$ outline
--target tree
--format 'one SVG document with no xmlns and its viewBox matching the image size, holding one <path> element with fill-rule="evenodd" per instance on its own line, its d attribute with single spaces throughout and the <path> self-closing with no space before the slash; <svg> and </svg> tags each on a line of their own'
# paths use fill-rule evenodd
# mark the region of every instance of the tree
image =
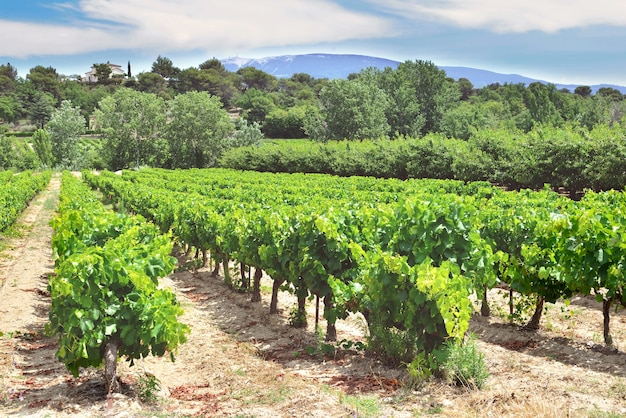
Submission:
<svg viewBox="0 0 626 418">
<path fill-rule="evenodd" d="M 277 77 L 251 66 L 240 68 L 237 72 L 242 78 L 242 86 L 243 90 L 254 88 L 266 91 L 276 91 L 278 84 Z"/>
<path fill-rule="evenodd" d="M 225 67 L 224 66 L 219 59 L 218 59 L 214 57 L 214 58 L 208 60 L 200 64 L 198 67 L 201 70 L 210 70 L 212 69 L 216 71 L 221 74 L 225 73 L 226 71 Z"/>
<path fill-rule="evenodd" d="M 299 106 L 295 107 L 292 107 L 287 110 L 279 109 L 275 109 L 267 115 L 263 125 L 263 131 L 269 138 L 302 138 L 306 137 L 306 133 L 304 131 L 304 127 L 306 112 L 309 106 Z"/>
<path fill-rule="evenodd" d="M 14 91 L 16 86 L 17 74 L 17 69 L 8 63 L 5 65 L 0 65 L 0 95 L 8 94 Z"/>
<path fill-rule="evenodd" d="M 108 63 L 100 63 L 98 64 L 93 64 L 93 66 L 98 84 L 108 84 L 111 82 L 111 78 L 112 70 Z"/>
<path fill-rule="evenodd" d="M 592 90 L 590 86 L 589 86 L 583 85 L 585 86 L 579 86 L 575 88 L 574 93 L 585 98 L 591 96 L 592 92 Z"/>
<path fill-rule="evenodd" d="M 160 165 L 165 157 L 165 145 L 162 138 L 166 117 L 164 100 L 151 93 L 144 93 L 123 87 L 116 90 L 114 94 L 103 98 L 99 103 L 99 108 L 95 111 L 96 123 L 102 134 L 104 145 L 104 157 L 110 169 L 116 170 L 133 166 L 148 165 Z"/>
<path fill-rule="evenodd" d="M 164 77 L 159 74 L 152 72 L 146 73 L 140 73 L 137 78 L 137 82 L 136 89 L 140 91 L 148 93 L 153 93 L 162 96 L 167 96 L 167 90 L 168 86 L 167 82 Z"/>
<path fill-rule="evenodd" d="M 78 142 L 81 136 L 85 131 L 85 120 L 82 116 L 78 107 L 74 107 L 71 101 L 64 100 L 59 108 L 54 111 L 48 125 L 48 129 L 50 133 L 50 141 L 52 145 L 52 153 L 57 167 L 66 168 L 81 168 L 78 160 L 79 154 Z"/>
<path fill-rule="evenodd" d="M 49 131 L 45 129 L 39 129 L 32 135 L 33 146 L 34 150 L 38 157 L 42 167 L 51 168 L 54 162 L 54 155 L 52 151 L 52 147 L 51 138 Z"/>
<path fill-rule="evenodd" d="M 623 97 L 622 93 L 618 90 L 614 88 L 610 87 L 602 87 L 598 89 L 597 94 L 608 99 L 615 101 L 620 101 L 624 98 Z"/>
<path fill-rule="evenodd" d="M 194 91 L 205 91 L 214 96 L 219 96 L 225 106 L 229 105 L 231 100 L 237 92 L 235 85 L 235 81 L 238 76 L 227 72 L 222 74 L 214 68 L 210 68 L 202 70 L 192 67 L 181 71 L 175 86 L 176 92 L 183 93 Z"/>
<path fill-rule="evenodd" d="M 16 104 L 14 100 L 11 96 L 0 96 L 0 122 L 12 122 L 15 118 Z"/>
<path fill-rule="evenodd" d="M 49 121 L 54 108 L 55 98 L 48 93 L 41 92 L 37 92 L 34 97 L 34 100 L 29 110 L 30 114 L 31 121 L 40 128 L 44 128 L 45 124 Z"/>
<path fill-rule="evenodd" d="M 470 96 L 474 94 L 474 87 L 470 80 L 466 78 L 460 78 L 457 83 L 461 95 L 460 100 L 468 100 Z"/>
<path fill-rule="evenodd" d="M 168 79 L 176 77 L 180 72 L 181 70 L 173 65 L 173 62 L 169 58 L 163 57 L 159 55 L 153 64 L 152 63 L 151 72 L 161 75 L 163 78 Z"/>
<path fill-rule="evenodd" d="M 249 124 L 245 119 L 237 119 L 235 123 L 236 130 L 229 136 L 226 142 L 226 149 L 248 146 L 260 146 L 264 136 L 258 123 Z"/>
<path fill-rule="evenodd" d="M 561 126 L 563 122 L 562 118 L 557 107 L 559 103 L 558 92 L 554 84 L 545 85 L 539 82 L 533 82 L 528 87 L 525 100 L 526 106 L 530 113 L 535 125 L 540 124 L 555 126 Z"/>
<path fill-rule="evenodd" d="M 17 69 L 9 63 L 5 64 L 7 65 L 0 65 L 0 76 L 4 76 L 8 78 L 8 79 L 12 81 L 16 81 L 18 73 Z"/>
<path fill-rule="evenodd" d="M 15 167 L 18 156 L 16 151 L 14 147 L 13 141 L 11 137 L 0 134 L 0 170 L 7 170 Z"/>
<path fill-rule="evenodd" d="M 60 85 L 59 76 L 55 68 L 50 67 L 36 66 L 36 67 L 31 68 L 26 77 L 34 85 L 35 89 L 41 92 L 50 94 L 55 100 L 55 106 L 60 98 L 60 91 L 59 93 Z"/>
<path fill-rule="evenodd" d="M 190 92 L 176 96 L 169 104 L 170 121 L 167 126 L 166 135 L 171 157 L 171 166 L 176 168 L 207 167 L 213 166 L 226 148 L 226 139 L 233 130 L 233 126 L 218 97 L 212 96 L 206 92 Z"/>
<path fill-rule="evenodd" d="M 340 79 L 331 81 L 321 92 L 321 114 L 326 126 L 326 137 L 330 139 L 346 139 L 350 140 L 377 139 L 388 136 L 389 128 L 385 114 L 389 106 L 389 101 L 386 93 L 373 83 L 362 80 L 351 81 Z"/>
<path fill-rule="evenodd" d="M 359 77 L 374 78 L 378 84 L 387 94 L 391 100 L 392 106 L 388 107 L 387 118 L 391 127 L 391 132 L 414 137 L 422 136 L 429 132 L 435 132 L 439 131 L 441 119 L 448 109 L 455 106 L 459 100 L 460 94 L 459 88 L 448 80 L 445 72 L 429 61 L 418 60 L 414 62 L 409 61 L 399 64 L 395 70 L 388 68 L 381 72 L 369 69 L 362 73 Z"/>
<path fill-rule="evenodd" d="M 271 95 L 269 93 L 253 88 L 243 93 L 235 102 L 236 106 L 240 107 L 243 112 L 243 116 L 248 122 L 252 123 L 256 122 L 262 124 L 264 121 L 266 116 L 276 108 L 276 106 L 272 99 Z"/>
</svg>

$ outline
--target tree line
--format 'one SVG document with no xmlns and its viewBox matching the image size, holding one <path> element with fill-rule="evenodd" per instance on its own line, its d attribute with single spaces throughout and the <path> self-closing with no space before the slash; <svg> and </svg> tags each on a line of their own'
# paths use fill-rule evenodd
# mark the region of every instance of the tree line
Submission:
<svg viewBox="0 0 626 418">
<path fill-rule="evenodd" d="M 626 107 L 621 91 L 606 87 L 594 93 L 589 86 L 579 86 L 574 91 L 558 90 L 554 84 L 495 84 L 476 89 L 468 79 L 454 80 L 430 61 L 407 61 L 394 68 L 368 68 L 345 79 L 317 79 L 305 73 L 297 73 L 288 78 L 279 78 L 253 67 L 241 68 L 235 72 L 228 71 L 218 59 L 212 58 L 194 67 L 180 70 L 169 58 L 158 56 L 150 71 L 132 75 L 110 77 L 108 64 L 94 64 L 98 82 L 85 84 L 79 77 L 64 77 L 51 67 L 36 66 L 23 78 L 17 77 L 17 70 L 10 64 L 0 65 L 0 121 L 5 130 L 21 128 L 31 131 L 45 128 L 53 136 L 55 113 L 72 106 L 85 121 L 82 132 L 93 129 L 111 142 L 114 134 L 120 141 L 105 143 L 104 151 L 89 149 L 90 155 L 77 163 L 76 155 L 68 157 L 77 165 L 83 167 L 91 165 L 116 168 L 139 164 L 153 164 L 164 167 L 211 166 L 216 164 L 221 153 L 233 143 L 225 144 L 224 138 L 231 137 L 235 126 L 224 130 L 221 124 L 226 110 L 242 117 L 247 127 L 256 126 L 268 138 L 310 138 L 318 141 L 417 138 L 434 133 L 459 140 L 467 140 L 484 131 L 529 132 L 539 127 L 576 128 L 591 130 L 600 125 L 613 126 L 622 122 Z M 137 104 L 149 96 L 159 114 L 146 123 L 149 107 L 141 107 L 143 122 L 134 121 L 141 130 L 152 128 L 150 133 L 135 131 L 117 132 L 106 124 L 105 109 L 112 110 L 110 100 L 126 100 L 129 96 L 137 97 Z M 201 123 L 179 119 L 169 122 L 170 106 L 192 106 L 186 98 L 192 97 L 191 93 L 203 93 L 212 98 L 212 109 L 221 113 Z M 10 161 L 22 160 L 23 169 L 46 164 L 39 153 L 29 154 L 28 148 L 7 140 L 5 135 L 0 146 L 19 155 Z M 223 133 L 221 141 L 212 141 L 207 137 L 195 137 L 190 125 L 214 131 L 211 123 L 216 123 L 215 130 Z M 136 108 L 119 106 L 116 110 L 138 119 Z M 67 157 L 54 156 L 54 165 L 68 166 Z M 182 148 L 176 145 L 186 131 L 188 144 Z"/>
</svg>

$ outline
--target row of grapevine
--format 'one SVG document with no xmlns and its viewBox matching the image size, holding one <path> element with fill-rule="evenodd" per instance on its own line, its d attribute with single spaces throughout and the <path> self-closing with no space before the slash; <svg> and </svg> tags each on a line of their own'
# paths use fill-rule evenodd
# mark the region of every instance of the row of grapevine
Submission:
<svg viewBox="0 0 626 418">
<path fill-rule="evenodd" d="M 49 184 L 51 177 L 51 172 L 34 173 L 30 171 L 23 172 L 15 175 L 10 171 L 0 172 L 0 231 L 2 231 L 12 224 L 34 196 Z"/>
<path fill-rule="evenodd" d="M 189 328 L 176 320 L 183 312 L 172 291 L 158 288 L 158 279 L 172 272 L 177 260 L 171 256 L 172 244 L 169 236 L 160 234 L 158 228 L 141 217 L 121 215 L 106 209 L 83 183 L 68 172 L 64 172 L 58 214 L 52 221 L 54 232 L 52 242 L 55 261 L 55 275 L 51 277 L 48 288 L 52 299 L 48 331 L 59 336 L 59 348 L 56 355 L 76 377 L 81 367 L 105 365 L 105 375 L 108 391 L 114 391 L 117 357 L 125 357 L 130 361 L 152 354 L 160 356 L 169 351 L 172 356 L 178 345 L 185 341 Z"/>
<path fill-rule="evenodd" d="M 325 301 L 324 315 L 328 322 L 327 339 L 335 339 L 334 321 L 352 312 L 363 312 L 373 332 L 385 340 L 381 332 L 395 332 L 408 341 L 404 353 L 393 353 L 394 361 L 410 361 L 418 351 L 433 351 L 447 339 L 462 337 L 468 326 L 472 310 L 468 297 L 475 283 L 492 284 L 495 280 L 491 251 L 485 240 L 475 233 L 470 222 L 478 208 L 474 197 L 441 192 L 444 182 L 434 188 L 439 192 L 417 192 L 417 184 L 411 198 L 396 202 L 405 191 L 394 193 L 390 203 L 381 203 L 376 193 L 356 192 L 362 179 L 340 179 L 315 176 L 318 181 L 298 190 L 298 199 L 288 199 L 257 176 L 237 173 L 236 181 L 227 180 L 237 172 L 213 170 L 211 179 L 221 184 L 219 198 L 211 197 L 213 189 L 206 186 L 208 171 L 168 172 L 148 170 L 137 173 L 127 172 L 121 177 L 106 172 L 99 175 L 84 174 L 85 179 L 109 197 L 122 202 L 127 209 L 140 213 L 167 229 L 171 228 L 180 241 L 210 253 L 225 265 L 230 258 L 268 273 L 275 280 L 271 308 L 276 311 L 276 294 L 280 286 L 288 284 L 299 298 L 299 319 L 308 296 L 317 296 Z M 270 181 L 293 183 L 297 177 L 273 176 Z M 332 181 L 339 181 L 337 199 L 322 196 L 333 192 Z M 258 285 L 253 285 L 253 299 L 258 301 Z M 377 291 L 369 281 L 382 284 Z M 233 282 L 225 268 L 226 281 Z M 398 309 L 392 316 L 380 315 Z M 349 197 L 339 191 L 352 190 Z M 256 178 L 247 183 L 245 177 Z"/>
<path fill-rule="evenodd" d="M 623 300 L 621 289 L 625 281 L 612 271 L 620 272 L 624 249 L 623 220 L 618 215 L 624 211 L 623 193 L 590 194 L 580 202 L 574 202 L 548 190 L 505 192 L 484 183 L 378 180 L 366 178 L 339 178 L 327 176 L 262 174 L 222 170 L 201 170 L 169 172 L 162 170 L 146 170 L 117 176 L 110 173 L 85 177 L 95 186 L 130 209 L 153 220 L 165 230 L 171 230 L 180 241 L 210 253 L 220 261 L 235 260 L 268 273 L 275 282 L 271 308 L 276 310 L 276 293 L 281 284 L 289 284 L 299 299 L 302 310 L 308 296 L 315 295 L 324 299 L 328 338 L 334 338 L 334 321 L 350 312 L 360 312 L 367 318 L 374 350 L 377 342 L 399 338 L 406 343 L 406 353 L 394 353 L 404 361 L 420 350 L 433 351 L 447 338 L 463 336 L 473 310 L 467 296 L 474 291 L 482 298 L 488 288 L 504 283 L 513 291 L 536 298 L 537 308 L 528 328 L 537 328 L 544 301 L 553 302 L 576 293 L 593 294 L 607 301 Z M 587 236 L 593 244 L 571 244 L 581 233 L 578 226 L 592 208 L 607 230 L 614 229 L 610 239 Z M 585 269 L 573 271 L 582 248 L 594 245 L 611 252 L 611 281 L 598 279 L 608 267 L 608 255 L 596 248 L 593 257 L 588 249 Z M 585 284 L 580 271 L 586 271 L 586 279 L 603 284 L 592 286 Z M 253 299 L 258 300 L 258 287 L 253 286 Z M 388 191 L 377 182 L 392 186 Z M 605 319 L 605 332 L 608 336 L 608 323 Z"/>
</svg>

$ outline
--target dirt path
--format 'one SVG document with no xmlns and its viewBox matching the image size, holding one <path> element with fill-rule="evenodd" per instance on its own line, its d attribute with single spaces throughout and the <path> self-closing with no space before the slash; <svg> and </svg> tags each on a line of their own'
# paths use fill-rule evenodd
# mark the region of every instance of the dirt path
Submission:
<svg viewBox="0 0 626 418">
<path fill-rule="evenodd" d="M 296 302 L 290 294 L 280 294 L 281 315 L 269 315 L 269 279 L 263 279 L 263 302 L 251 305 L 248 294 L 234 292 L 224 285 L 221 277 L 211 277 L 209 270 L 182 270 L 162 282 L 175 291 L 185 311 L 182 321 L 191 326 L 191 334 L 173 363 L 164 358 L 145 358 L 131 368 L 122 361 L 118 370 L 124 390 L 108 404 L 99 370 L 86 370 L 75 380 L 55 358 L 56 341 L 43 335 L 49 304 L 46 275 L 53 271 L 49 223 L 58 197 L 59 177 L 55 176 L 48 189 L 32 202 L 20 220 L 24 225 L 24 237 L 12 241 L 0 260 L 0 381 L 0 416 L 57 417 L 181 417 L 186 416 L 257 417 L 412 417 L 425 415 L 455 417 L 626 417 L 626 317 L 623 310 L 612 315 L 613 336 L 620 352 L 603 350 L 600 305 L 588 298 L 575 298 L 570 305 L 549 305 L 539 332 L 521 332 L 504 321 L 497 311 L 506 309 L 506 302 L 493 291 L 493 318 L 474 317 L 470 329 L 476 334 L 491 375 L 483 391 L 469 391 L 436 380 L 419 389 L 403 387 L 404 373 L 387 368 L 358 350 L 340 350 L 334 357 L 326 357 L 314 349 L 320 345 L 313 326 L 313 303 L 309 307 L 309 327 L 297 330 L 288 325 L 289 311 Z M 357 316 L 338 323 L 338 339 L 363 340 L 364 325 Z M 160 383 L 160 389 L 145 390 L 153 375 Z M 154 395 L 156 400 L 148 403 L 145 395 Z"/>
</svg>

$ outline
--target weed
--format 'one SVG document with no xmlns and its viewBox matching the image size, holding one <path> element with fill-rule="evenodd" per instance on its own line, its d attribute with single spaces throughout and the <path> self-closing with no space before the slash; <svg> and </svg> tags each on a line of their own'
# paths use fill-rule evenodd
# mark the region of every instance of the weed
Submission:
<svg viewBox="0 0 626 418">
<path fill-rule="evenodd" d="M 184 264 L 180 265 L 176 268 L 176 272 L 188 271 L 195 272 L 199 269 L 202 265 L 203 260 L 200 258 L 195 258 L 185 262 Z"/>
<path fill-rule="evenodd" d="M 618 413 L 609 412 L 603 411 L 599 409 L 596 407 L 595 409 L 588 412 L 588 417 L 591 418 L 623 418 L 623 415 Z"/>
<path fill-rule="evenodd" d="M 426 414 L 431 415 L 435 415 L 439 414 L 443 411 L 443 407 L 440 405 L 436 405 L 432 406 L 426 410 Z"/>
<path fill-rule="evenodd" d="M 380 404 L 376 398 L 367 396 L 349 395 L 340 396 L 341 403 L 349 407 L 353 412 L 355 417 L 364 418 L 380 416 Z"/>
<path fill-rule="evenodd" d="M 43 204 L 43 209 L 51 211 L 56 210 L 57 204 L 57 198 L 58 197 L 54 196 L 46 199 Z"/>
<path fill-rule="evenodd" d="M 289 314 L 288 321 L 290 325 L 297 328 L 301 328 L 305 327 L 307 323 L 306 312 L 299 311 L 297 307 L 294 307 L 290 312 Z"/>
<path fill-rule="evenodd" d="M 331 357 L 335 355 L 336 349 L 335 345 L 328 343 L 324 342 L 324 335 L 322 329 L 318 327 L 316 330 L 316 341 L 314 345 L 305 347 L 304 350 L 308 355 L 313 356 L 329 356 Z"/>
<path fill-rule="evenodd" d="M 616 383 L 612 384 L 609 389 L 609 392 L 612 397 L 619 399 L 625 400 L 626 398 L 626 382 L 622 379 L 618 379 Z"/>
<path fill-rule="evenodd" d="M 471 334 L 465 341 L 448 343 L 447 348 L 447 358 L 443 364 L 444 371 L 447 372 L 451 380 L 458 385 L 473 389 L 481 389 L 490 375 L 485 364 L 484 356 L 478 349 L 475 335 Z"/>
<path fill-rule="evenodd" d="M 153 374 L 147 373 L 138 378 L 136 385 L 138 395 L 142 402 L 149 403 L 153 403 L 157 401 L 157 395 L 161 388 L 160 382 Z"/>
</svg>

